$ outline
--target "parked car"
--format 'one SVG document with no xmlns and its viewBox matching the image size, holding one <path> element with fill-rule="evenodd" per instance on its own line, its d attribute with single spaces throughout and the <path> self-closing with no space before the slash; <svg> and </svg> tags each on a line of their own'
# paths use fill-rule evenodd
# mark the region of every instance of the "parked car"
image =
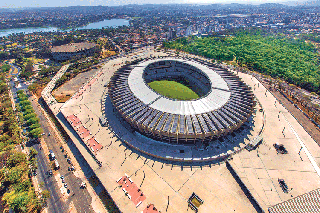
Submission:
<svg viewBox="0 0 320 213">
<path fill-rule="evenodd" d="M 288 193 L 288 187 L 284 180 L 285 179 L 278 179 L 279 184 L 282 189 L 284 193 Z"/>
<path fill-rule="evenodd" d="M 274 144 L 273 145 L 278 153 L 285 154 L 289 153 L 288 152 L 284 146 L 285 145 L 281 144 L 276 143 Z"/>
<path fill-rule="evenodd" d="M 57 171 L 60 167 L 58 162 L 56 158 L 54 161 L 55 168 Z"/>
<path fill-rule="evenodd" d="M 50 160 L 55 160 L 55 155 L 53 151 L 51 150 L 49 150 L 50 154 L 49 155 Z"/>
</svg>

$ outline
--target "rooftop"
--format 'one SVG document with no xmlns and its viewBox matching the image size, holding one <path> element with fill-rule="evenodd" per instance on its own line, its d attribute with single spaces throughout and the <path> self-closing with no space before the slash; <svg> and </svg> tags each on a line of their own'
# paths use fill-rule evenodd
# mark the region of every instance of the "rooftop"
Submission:
<svg viewBox="0 0 320 213">
<path fill-rule="evenodd" d="M 58 46 L 56 46 L 51 49 L 53 53 L 54 52 L 77 52 L 83 50 L 92 48 L 97 46 L 97 44 L 87 42 L 84 42 L 80 43 L 72 43 L 64 45 Z"/>
<path fill-rule="evenodd" d="M 320 208 L 320 188 L 314 190 L 296 197 L 273 206 L 267 210 L 271 213 L 275 213 L 275 212 L 279 213 L 284 212 L 299 212 L 303 213 L 312 212 L 318 212 Z"/>
</svg>

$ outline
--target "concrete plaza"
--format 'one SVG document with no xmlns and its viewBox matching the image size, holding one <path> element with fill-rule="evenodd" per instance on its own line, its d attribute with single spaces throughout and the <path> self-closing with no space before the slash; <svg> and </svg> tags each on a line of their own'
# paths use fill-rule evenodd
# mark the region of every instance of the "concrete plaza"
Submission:
<svg viewBox="0 0 320 213">
<path fill-rule="evenodd" d="M 108 61 L 94 78 L 96 79 L 80 93 L 76 94 L 62 106 L 60 110 L 55 110 L 57 116 L 69 134 L 74 143 L 85 158 L 122 212 L 141 212 L 148 204 L 152 204 L 162 212 L 188 212 L 188 199 L 194 191 L 205 202 L 199 207 L 199 212 L 257 212 L 237 182 L 226 167 L 224 162 L 199 165 L 195 166 L 168 162 L 152 158 L 129 148 L 119 141 L 113 132 L 116 129 L 120 129 L 117 134 L 121 138 L 129 139 L 133 136 L 123 130 L 123 126 L 118 122 L 113 122 L 112 128 L 101 126 L 99 120 L 105 111 L 112 110 L 107 105 L 104 110 L 102 106 L 107 89 L 105 85 L 116 70 L 132 58 L 128 56 Z M 319 147 L 285 108 L 281 106 L 269 92 L 250 75 L 239 73 L 240 77 L 254 89 L 254 93 L 264 110 L 264 129 L 262 133 L 263 141 L 259 148 L 251 152 L 244 150 L 237 154 L 233 155 L 233 159 L 229 161 L 258 203 L 264 210 L 273 205 L 309 191 L 320 187 L 320 178 L 312 159 L 319 165 L 320 159 Z M 92 134 L 83 140 L 85 141 L 93 135 L 104 148 L 93 154 L 95 159 L 82 140 L 63 117 L 75 114 Z M 115 181 L 127 174 L 147 198 L 137 208 Z M 253 118 L 252 128 L 247 137 L 241 137 L 237 135 L 233 137 L 229 135 L 226 140 L 246 143 L 258 134 L 261 129 L 262 121 L 261 114 L 257 113 Z M 278 154 L 273 147 L 274 142 L 284 144 L 289 153 L 285 155 Z M 278 178 L 284 178 L 291 190 L 288 194 L 283 193 L 278 183 Z M 150 50 L 144 50 L 143 58 L 151 54 L 156 55 L 166 55 Z M 101 167 L 97 164 L 96 160 L 103 162 Z M 302 142 L 304 147 L 299 154 Z"/>
</svg>

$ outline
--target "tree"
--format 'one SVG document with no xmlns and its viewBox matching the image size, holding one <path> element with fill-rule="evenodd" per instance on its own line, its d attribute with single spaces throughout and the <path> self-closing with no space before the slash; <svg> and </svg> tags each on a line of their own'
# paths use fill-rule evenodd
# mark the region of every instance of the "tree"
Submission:
<svg viewBox="0 0 320 213">
<path fill-rule="evenodd" d="M 19 95 L 24 94 L 24 91 L 22 90 L 18 90 L 17 93 Z"/>
<path fill-rule="evenodd" d="M 27 161 L 26 156 L 24 153 L 20 152 L 14 152 L 14 153 L 10 155 L 7 161 L 6 167 L 10 168 L 14 167 L 21 163 L 25 163 Z"/>
<path fill-rule="evenodd" d="M 28 108 L 23 112 L 23 116 L 24 115 L 35 113 L 34 112 L 33 108 Z"/>
<path fill-rule="evenodd" d="M 6 64 L 2 65 L 1 69 L 3 73 L 4 71 L 5 73 L 9 71 L 11 67 L 9 66 L 11 65 Z"/>
<path fill-rule="evenodd" d="M 38 123 L 34 124 L 33 123 L 30 127 L 29 125 L 29 129 L 32 130 L 40 127 L 41 125 Z"/>
<path fill-rule="evenodd" d="M 39 122 L 39 118 L 37 117 L 33 117 L 31 118 L 25 122 L 28 124 L 26 125 L 30 126 Z"/>
<path fill-rule="evenodd" d="M 33 62 L 32 61 L 28 61 L 26 66 L 25 67 L 25 71 L 28 72 L 32 72 L 33 68 Z"/>
<path fill-rule="evenodd" d="M 25 114 L 24 117 L 25 120 L 28 120 L 32 118 L 37 118 L 37 115 L 35 113 L 31 113 L 29 114 Z M 30 111 L 30 110 L 29 109 L 29 111 Z"/>
<path fill-rule="evenodd" d="M 22 110 L 25 111 L 29 110 L 33 110 L 33 107 L 30 105 L 26 105 L 22 107 Z M 30 102 L 30 104 L 31 104 L 31 103 Z"/>
<path fill-rule="evenodd" d="M 43 133 L 43 130 L 40 128 L 36 128 L 30 131 L 30 137 L 33 138 L 40 138 L 42 133 Z"/>
<path fill-rule="evenodd" d="M 23 100 L 25 101 L 21 101 L 20 104 L 24 109 L 26 106 L 31 106 L 31 102 L 28 100 Z"/>
<path fill-rule="evenodd" d="M 32 83 L 32 84 L 28 86 L 28 90 L 32 91 L 33 92 L 34 92 L 38 89 L 40 85 L 37 83 L 36 82 Z"/>
<path fill-rule="evenodd" d="M 30 151 L 29 154 L 29 159 L 35 158 L 35 157 L 38 153 L 32 146 L 29 151 Z"/>
<path fill-rule="evenodd" d="M 50 192 L 47 190 L 43 190 L 41 193 L 41 202 L 42 206 L 46 206 L 47 200 L 49 197 L 50 199 Z"/>
</svg>

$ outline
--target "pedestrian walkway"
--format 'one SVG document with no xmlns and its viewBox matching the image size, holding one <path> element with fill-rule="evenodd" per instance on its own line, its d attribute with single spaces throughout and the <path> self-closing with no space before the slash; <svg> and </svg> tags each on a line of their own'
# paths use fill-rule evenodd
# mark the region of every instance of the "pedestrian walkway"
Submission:
<svg viewBox="0 0 320 213">
<path fill-rule="evenodd" d="M 301 139 L 298 134 L 293 127 L 286 117 L 287 116 L 283 115 L 291 130 L 300 144 L 303 149 L 302 149 L 306 154 L 313 167 L 317 173 L 320 179 L 320 169 L 312 155 L 309 151 L 305 144 Z"/>
<path fill-rule="evenodd" d="M 48 106 L 53 105 L 58 103 L 54 97 L 53 97 L 51 93 L 54 88 L 56 83 L 64 74 L 68 69 L 70 65 L 71 64 L 67 64 L 67 65 L 62 66 L 60 70 L 57 73 L 51 80 L 43 90 L 42 89 L 41 95 L 45 101 L 48 105 Z"/>
</svg>

